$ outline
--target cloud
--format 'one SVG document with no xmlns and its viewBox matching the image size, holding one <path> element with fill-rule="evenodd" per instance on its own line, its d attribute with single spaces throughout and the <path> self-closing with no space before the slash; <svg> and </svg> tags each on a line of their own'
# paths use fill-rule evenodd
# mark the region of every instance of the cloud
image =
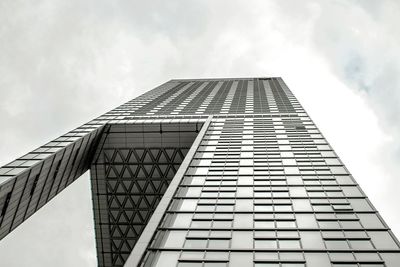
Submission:
<svg viewBox="0 0 400 267">
<path fill-rule="evenodd" d="M 386 137 L 375 136 L 381 140 L 371 139 L 364 141 L 364 149 L 360 147 L 360 152 L 375 144 L 375 151 L 370 151 L 372 164 L 381 167 L 374 177 L 369 177 L 374 181 L 363 181 L 363 176 L 359 179 L 365 187 L 369 196 L 379 196 L 372 200 L 384 216 L 394 222 L 398 222 L 400 218 L 394 206 L 385 204 L 397 200 L 395 187 L 396 189 L 400 184 L 397 177 L 400 172 L 399 162 L 400 158 L 400 147 L 398 141 L 400 137 L 400 108 L 398 104 L 400 100 L 400 57 L 399 52 L 400 34 L 397 29 L 399 21 L 397 14 L 400 10 L 400 4 L 395 1 L 365 1 L 351 2 L 344 1 L 321 4 L 314 24 L 313 37 L 315 51 L 325 58 L 327 65 L 338 78 L 351 90 L 362 96 L 371 110 L 375 113 L 376 119 L 372 121 L 365 121 L 362 126 L 363 132 L 370 131 L 372 123 L 379 127 Z M 390 223 L 398 234 L 400 230 L 395 223 Z M 386 185 L 377 190 L 376 181 Z"/>
<path fill-rule="evenodd" d="M 399 5 L 396 1 L 254 1 L 250 4 L 244 1 L 79 1 L 44 0 L 33 4 L 16 0 L 0 2 L 0 119 L 3 125 L 0 135 L 0 162 L 5 163 L 172 78 L 267 76 L 282 76 L 359 182 L 398 235 L 400 215 L 394 203 L 400 201 L 394 189 L 398 187 L 399 131 L 399 48 L 400 33 L 397 29 Z M 71 230 L 92 233 L 90 229 L 67 228 L 71 225 L 93 225 L 92 219 L 87 217 L 90 207 L 87 182 L 79 181 L 41 214 L 37 214 L 9 238 L 3 239 L 0 256 L 15 255 L 14 246 L 31 236 L 35 218 L 53 221 L 47 229 L 54 230 L 59 225 Z M 41 264 L 38 258 L 32 266 L 69 266 L 68 255 L 75 257 L 74 252 L 63 254 L 64 264 L 57 261 L 61 251 L 73 251 L 78 247 L 85 251 L 95 243 L 63 242 L 69 233 L 60 231 L 51 242 L 38 242 L 35 249 L 27 248 L 17 253 L 31 256 L 30 251 L 40 254 L 36 248 L 55 252 L 45 253 L 48 262 Z M 89 205 L 69 221 L 56 220 L 62 207 L 68 204 L 71 210 L 80 208 L 80 202 Z M 95 266 L 94 250 L 74 261 L 74 266 Z M 9 257 L 8 266 L 22 266 L 16 260 Z"/>
<path fill-rule="evenodd" d="M 400 219 L 396 206 L 388 203 L 398 202 L 396 189 L 400 185 L 397 177 L 400 172 L 398 162 L 400 160 L 400 146 L 398 141 L 400 137 L 399 119 L 400 109 L 398 104 L 400 100 L 400 79 L 398 75 L 400 69 L 398 43 L 400 43 L 400 34 L 397 28 L 399 21 L 397 14 L 400 11 L 400 4 L 395 1 L 334 1 L 334 2 L 306 1 L 301 3 L 295 1 L 276 1 L 275 5 L 287 29 L 292 28 L 288 32 L 281 26 L 281 32 L 289 33 L 290 32 L 301 32 L 302 36 L 306 36 L 306 42 L 303 43 L 311 54 L 309 58 L 316 57 L 322 62 L 321 67 L 335 78 L 319 77 L 321 70 L 316 70 L 314 79 L 322 81 L 318 84 L 310 85 L 308 89 L 299 90 L 300 99 L 307 90 L 315 90 L 301 100 L 362 187 L 392 228 L 399 236 L 400 228 L 397 223 Z M 292 89 L 301 88 L 301 81 L 298 80 L 290 84 Z M 305 68 L 310 68 L 311 61 L 307 60 Z M 323 105 L 318 107 L 317 102 L 322 101 Z M 325 110 L 332 107 L 333 112 Z M 302 74 L 308 71 L 301 69 Z"/>
</svg>

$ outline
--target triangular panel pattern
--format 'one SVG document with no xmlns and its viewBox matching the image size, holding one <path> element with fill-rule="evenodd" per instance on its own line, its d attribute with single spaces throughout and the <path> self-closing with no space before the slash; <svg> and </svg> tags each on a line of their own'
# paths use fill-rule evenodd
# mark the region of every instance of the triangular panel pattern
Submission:
<svg viewBox="0 0 400 267">
<path fill-rule="evenodd" d="M 146 225 L 183 160 L 189 148 L 166 147 L 168 148 L 129 148 L 103 149 L 106 190 L 106 199 L 108 214 L 109 237 L 112 266 L 122 266 L 132 250 L 141 233 Z"/>
</svg>

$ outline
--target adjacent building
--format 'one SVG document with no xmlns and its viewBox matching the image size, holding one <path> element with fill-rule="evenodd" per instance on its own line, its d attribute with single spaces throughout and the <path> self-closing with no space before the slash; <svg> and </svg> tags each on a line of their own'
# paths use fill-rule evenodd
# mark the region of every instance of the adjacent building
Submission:
<svg viewBox="0 0 400 267">
<path fill-rule="evenodd" d="M 90 169 L 98 261 L 99 266 L 247 267 L 253 266 L 262 267 L 398 267 L 400 260 L 399 242 L 395 237 L 341 161 L 281 78 L 194 79 L 172 80 L 67 133 L 12 162 L 0 168 L 0 239 L 5 236 L 85 172 Z"/>
</svg>

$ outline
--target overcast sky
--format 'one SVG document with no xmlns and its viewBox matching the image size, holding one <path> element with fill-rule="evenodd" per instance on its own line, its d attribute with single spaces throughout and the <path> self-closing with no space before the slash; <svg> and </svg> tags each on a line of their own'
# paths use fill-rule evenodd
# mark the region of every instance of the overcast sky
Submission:
<svg viewBox="0 0 400 267">
<path fill-rule="evenodd" d="M 398 191 L 400 184 L 400 29 L 400 2 L 395 0 L 323 1 L 215 1 L 161 1 L 53 0 L 37 1 L 1 0 L 0 6 L 0 166 L 111 109 L 172 78 L 281 76 L 339 155 L 394 232 L 400 237 L 400 195 Z M 60 266 L 96 266 L 96 256 L 89 179 L 87 173 L 0 243 L 0 257 L 2 266 Z"/>
</svg>

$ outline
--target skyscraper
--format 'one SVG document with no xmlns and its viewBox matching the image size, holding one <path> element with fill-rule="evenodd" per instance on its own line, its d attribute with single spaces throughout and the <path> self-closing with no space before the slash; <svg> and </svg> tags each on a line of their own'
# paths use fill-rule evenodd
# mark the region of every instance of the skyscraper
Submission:
<svg viewBox="0 0 400 267">
<path fill-rule="evenodd" d="M 142 95 L 91 121 L 0 168 L 0 239 L 5 236 L 90 168 L 98 260 L 99 266 L 245 267 L 249 266 L 298 267 L 379 267 L 398 267 L 400 260 L 399 243 L 373 206 L 281 78 L 241 78 L 237 79 L 210 79 L 172 80 Z"/>
</svg>

